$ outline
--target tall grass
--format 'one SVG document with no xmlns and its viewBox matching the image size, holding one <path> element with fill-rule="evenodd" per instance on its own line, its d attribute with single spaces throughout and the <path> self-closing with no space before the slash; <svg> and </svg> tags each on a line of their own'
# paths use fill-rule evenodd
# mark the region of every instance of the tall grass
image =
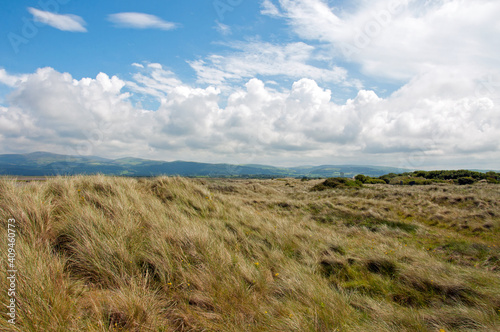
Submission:
<svg viewBox="0 0 500 332">
<path fill-rule="evenodd" d="M 488 185 L 457 188 L 453 186 L 407 187 L 368 185 L 361 189 L 349 188 L 310 192 L 311 187 L 320 182 L 292 180 L 194 180 L 179 178 L 134 179 L 99 176 L 81 176 L 21 184 L 14 181 L 0 181 L 0 216 L 5 236 L 9 217 L 17 219 L 18 319 L 15 327 L 7 322 L 6 309 L 1 313 L 0 330 L 9 331 L 375 331 L 495 331 L 500 325 L 500 296 L 498 228 L 500 212 L 498 187 Z M 2 277 L 0 283 L 0 301 L 8 304 L 7 279 Z M 6 266 L 7 240 L 0 241 L 2 267 Z"/>
</svg>

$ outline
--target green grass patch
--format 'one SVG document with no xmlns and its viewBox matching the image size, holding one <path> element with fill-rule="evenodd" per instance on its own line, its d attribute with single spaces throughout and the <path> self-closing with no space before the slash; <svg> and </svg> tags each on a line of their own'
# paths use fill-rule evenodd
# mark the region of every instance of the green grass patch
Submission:
<svg viewBox="0 0 500 332">
<path fill-rule="evenodd" d="M 418 229 L 418 225 L 401 222 L 397 221 L 393 221 L 369 217 L 365 218 L 359 217 L 358 218 L 354 217 L 350 217 L 350 218 L 344 221 L 344 225 L 351 227 L 363 227 L 367 228 L 372 231 L 375 232 L 379 231 L 382 226 L 386 226 L 391 229 L 398 229 L 407 233 L 414 233 Z"/>
</svg>

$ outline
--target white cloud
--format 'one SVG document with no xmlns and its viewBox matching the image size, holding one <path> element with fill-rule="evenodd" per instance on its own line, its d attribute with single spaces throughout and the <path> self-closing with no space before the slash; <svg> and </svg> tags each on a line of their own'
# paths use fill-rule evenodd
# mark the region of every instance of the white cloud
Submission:
<svg viewBox="0 0 500 332">
<path fill-rule="evenodd" d="M 188 62 L 197 73 L 198 82 L 217 85 L 221 85 L 232 80 L 245 80 L 258 76 L 280 76 L 295 79 L 299 79 L 305 77 L 320 81 L 336 83 L 350 86 L 356 83 L 348 80 L 346 70 L 340 67 L 325 64 L 324 69 L 307 63 L 317 60 L 315 47 L 299 42 L 279 45 L 258 41 L 250 42 L 236 42 L 227 45 L 236 51 L 225 55 L 210 55 L 205 59 Z"/>
<path fill-rule="evenodd" d="M 336 2 L 324 0 L 263 0 L 261 4 L 261 13 L 287 22 L 303 41 L 275 44 L 255 39 L 224 44 L 230 48 L 223 54 L 214 54 L 188 62 L 197 74 L 198 82 L 209 86 L 203 89 L 187 85 L 171 70 L 158 63 L 134 63 L 132 79 L 127 81 L 101 73 L 94 78 L 73 79 L 69 73 L 60 73 L 51 68 L 43 68 L 26 75 L 13 75 L 0 68 L 0 82 L 12 91 L 0 107 L 0 141 L 6 152 L 23 152 L 42 150 L 73 154 L 81 152 L 113 157 L 128 155 L 149 158 L 245 163 L 252 162 L 279 164 L 373 163 L 415 168 L 436 167 L 470 167 L 497 168 L 500 160 L 500 45 L 496 41 L 499 31 L 500 2 L 491 0 L 466 1 L 460 0 L 422 1 L 412 0 L 360 0 L 344 10 L 331 5 Z M 359 66 L 367 76 L 400 82 L 401 88 L 388 96 L 381 97 L 351 78 L 346 69 L 335 65 L 340 57 Z M 139 28 L 173 29 L 174 25 L 155 16 L 137 13 L 121 13 L 108 17 L 118 25 Z M 141 97 L 158 99 L 160 107 L 153 112 L 131 102 Z M 344 87 L 356 87 L 359 91 L 355 97 L 344 102 L 334 102 Z M 221 22 L 218 27 L 221 33 L 231 30 Z"/>
<path fill-rule="evenodd" d="M 269 0 L 265 0 L 261 3 L 262 11 L 261 9 L 261 14 L 271 16 L 278 17 L 282 16 L 282 15 L 276 6 Z"/>
<path fill-rule="evenodd" d="M 149 63 L 148 66 L 148 68 L 151 68 L 161 70 L 163 69 L 163 66 L 161 64 L 157 63 Z"/>
<path fill-rule="evenodd" d="M 218 21 L 216 21 L 216 24 L 215 29 L 221 34 L 225 36 L 231 35 L 232 33 L 230 26 L 229 26 Z"/>
<path fill-rule="evenodd" d="M 25 152 L 41 150 L 72 154 L 92 154 L 110 157 L 131 156 L 169 160 L 176 159 L 241 163 L 254 162 L 277 164 L 373 163 L 415 168 L 436 167 L 477 167 L 494 168 L 500 159 L 500 151 L 497 143 L 500 139 L 500 89 L 478 95 L 475 87 L 467 80 L 445 72 L 428 73 L 417 76 L 408 84 L 387 98 L 381 98 L 372 91 L 361 90 L 356 97 L 340 105 L 331 101 L 333 92 L 320 86 L 315 80 L 305 78 L 294 81 L 289 90 L 276 91 L 254 77 L 222 101 L 220 91 L 212 86 L 205 89 L 191 87 L 178 80 L 174 74 L 159 64 L 148 64 L 129 82 L 101 73 L 95 78 L 73 79 L 70 74 L 58 72 L 51 68 L 40 69 L 15 85 L 14 90 L 8 97 L 6 107 L 0 107 L 0 140 L 4 149 L 0 152 Z M 161 104 L 156 111 L 147 111 L 132 105 L 130 100 L 131 94 L 122 92 L 126 86 L 134 93 L 144 93 L 160 98 Z"/>
<path fill-rule="evenodd" d="M 135 66 L 141 69 L 141 71 L 134 74 L 133 77 L 134 81 L 127 81 L 126 84 L 132 91 L 155 97 L 160 100 L 164 99 L 168 93 L 169 93 L 175 88 L 183 85 L 183 84 L 172 71 L 163 69 L 163 65 L 156 63 L 148 63 L 145 69 L 143 65 Z"/>
<path fill-rule="evenodd" d="M 331 56 L 343 56 L 346 60 L 359 63 L 366 74 L 405 81 L 420 73 L 440 68 L 460 68 L 464 71 L 488 73 L 490 68 L 500 67 L 500 44 L 495 41 L 500 33 L 500 26 L 497 19 L 500 14 L 500 2 L 493 0 L 465 1 L 459 0 L 426 1 L 412 0 L 395 0 L 361 1 L 350 9 L 341 11 L 334 7 L 330 7 L 326 0 L 280 0 L 282 14 L 298 36 L 307 40 L 319 41 L 331 46 L 334 51 Z"/>
<path fill-rule="evenodd" d="M 121 13 L 112 14 L 108 15 L 108 20 L 114 23 L 118 27 L 126 28 L 145 29 L 152 29 L 171 30 L 177 27 L 176 23 L 169 22 L 162 19 L 154 15 L 147 14 L 143 13 L 131 12 L 125 12 Z"/>
<path fill-rule="evenodd" d="M 69 14 L 58 14 L 29 7 L 28 10 L 33 16 L 36 21 L 50 26 L 63 31 L 78 32 L 87 32 L 85 27 L 86 23 L 81 17 L 75 15 Z"/>
<path fill-rule="evenodd" d="M 0 83 L 1 83 L 10 87 L 14 87 L 18 85 L 27 79 L 27 75 L 11 75 L 7 73 L 5 69 L 0 69 Z"/>
</svg>

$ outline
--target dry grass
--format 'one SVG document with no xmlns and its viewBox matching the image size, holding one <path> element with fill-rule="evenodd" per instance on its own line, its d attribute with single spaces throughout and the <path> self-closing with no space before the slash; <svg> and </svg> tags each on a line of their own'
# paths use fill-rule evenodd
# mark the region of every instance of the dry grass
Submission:
<svg viewBox="0 0 500 332">
<path fill-rule="evenodd" d="M 469 186 L 444 185 L 419 187 L 372 185 L 359 189 L 337 189 L 314 192 L 309 190 L 321 181 L 303 181 L 292 179 L 266 180 L 192 180 L 180 178 L 131 179 L 96 176 L 51 179 L 22 185 L 10 180 L 0 182 L 0 215 L 4 235 L 8 217 L 17 219 L 18 319 L 16 326 L 8 325 L 4 309 L 0 323 L 1 331 L 430 331 L 496 331 L 500 323 L 500 265 L 499 258 L 500 186 L 484 184 Z M 1 277 L 1 303 L 8 303 L 6 278 Z M 0 240 L 1 251 L 7 253 L 7 243 Z M 3 253 L 1 264 L 6 267 L 6 257 Z"/>
</svg>

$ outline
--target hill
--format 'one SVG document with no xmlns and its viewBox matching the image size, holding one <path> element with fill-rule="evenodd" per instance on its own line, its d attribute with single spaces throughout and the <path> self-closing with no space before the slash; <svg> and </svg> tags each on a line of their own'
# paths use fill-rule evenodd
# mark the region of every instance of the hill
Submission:
<svg viewBox="0 0 500 332">
<path fill-rule="evenodd" d="M 85 175 L 98 174 L 128 176 L 148 176 L 171 175 L 194 177 L 327 177 L 344 176 L 351 177 L 357 174 L 364 174 L 370 176 L 379 176 L 389 173 L 401 173 L 409 170 L 377 166 L 367 166 L 345 165 L 336 166 L 328 165 L 323 166 L 285 167 L 278 167 L 263 165 L 245 165 L 215 164 L 179 161 L 170 162 L 149 160 L 136 158 L 123 158 L 114 160 L 91 156 L 71 156 L 40 152 L 25 154 L 8 154 L 0 155 L 0 175 L 32 176 L 76 175 L 81 174 Z"/>
<path fill-rule="evenodd" d="M 323 180 L 302 181 L 297 179 L 257 180 L 242 179 L 128 178 L 97 176 L 54 177 L 43 182 L 18 183 L 12 180 L 0 180 L 0 218 L 4 236 L 15 230 L 15 241 L 0 241 L 0 265 L 7 266 L 8 249 L 16 250 L 15 260 L 10 260 L 16 271 L 16 325 L 9 324 L 6 310 L 1 311 L 0 330 L 7 331 L 371 331 L 497 331 L 500 323 L 500 193 L 497 185 L 485 183 L 461 186 L 446 184 L 414 186 L 369 185 L 310 191 Z M 0 302 L 11 303 L 7 292 L 13 281 L 3 277 L 0 281 Z"/>
</svg>

